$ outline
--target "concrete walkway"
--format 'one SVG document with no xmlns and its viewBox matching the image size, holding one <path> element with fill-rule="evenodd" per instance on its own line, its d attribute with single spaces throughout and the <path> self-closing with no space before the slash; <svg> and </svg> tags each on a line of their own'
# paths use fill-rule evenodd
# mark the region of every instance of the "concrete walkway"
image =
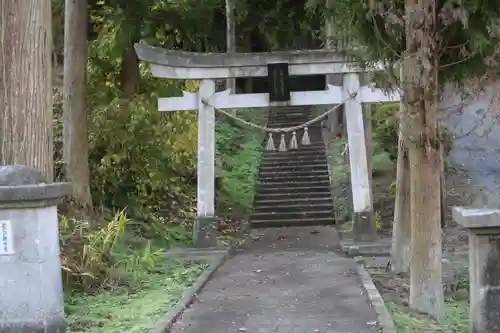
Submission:
<svg viewBox="0 0 500 333">
<path fill-rule="evenodd" d="M 185 312 L 170 332 L 205 333 L 224 333 L 241 332 L 264 333 L 280 332 L 287 333 L 312 333 L 316 332 L 341 333 L 371 333 L 378 332 L 376 325 L 376 315 L 369 302 L 356 271 L 356 263 L 337 254 L 338 242 L 334 229 L 330 227 L 321 227 L 315 228 L 302 227 L 298 228 L 268 229 L 254 236 L 254 241 L 248 244 L 219 270 L 198 296 L 198 300 Z"/>
</svg>

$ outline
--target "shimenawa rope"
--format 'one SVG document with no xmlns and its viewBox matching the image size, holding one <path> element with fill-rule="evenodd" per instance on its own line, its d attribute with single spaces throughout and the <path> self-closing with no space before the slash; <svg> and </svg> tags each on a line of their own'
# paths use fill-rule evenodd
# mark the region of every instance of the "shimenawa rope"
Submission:
<svg viewBox="0 0 500 333">
<path fill-rule="evenodd" d="M 266 151 L 275 151 L 276 149 L 273 137 L 273 133 L 281 133 L 278 151 L 287 151 L 285 136 L 286 133 L 292 132 L 292 137 L 290 141 L 289 149 L 298 149 L 297 134 L 296 135 L 297 130 L 303 129 L 304 131 L 301 141 L 301 145 L 310 145 L 311 143 L 308 131 L 308 126 L 323 118 L 343 105 L 348 99 L 355 99 L 357 93 L 351 93 L 350 96 L 341 103 L 331 108 L 322 114 L 300 125 L 291 127 L 277 128 L 271 128 L 259 125 L 245 120 L 221 109 L 217 108 L 210 104 L 207 100 L 203 99 L 202 102 L 207 105 L 213 107 L 217 111 L 232 119 L 251 127 L 256 128 L 268 133 L 268 140 L 266 146 Z"/>
</svg>

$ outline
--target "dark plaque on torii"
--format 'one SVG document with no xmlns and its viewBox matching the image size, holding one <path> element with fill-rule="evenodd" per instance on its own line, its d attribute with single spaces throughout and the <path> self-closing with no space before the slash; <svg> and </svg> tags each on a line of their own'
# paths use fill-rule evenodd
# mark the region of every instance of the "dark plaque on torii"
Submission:
<svg viewBox="0 0 500 333">
<path fill-rule="evenodd" d="M 270 102 L 286 102 L 290 101 L 290 87 L 289 76 L 288 63 L 273 63 L 267 65 L 268 71 L 268 80 L 269 98 Z"/>
</svg>

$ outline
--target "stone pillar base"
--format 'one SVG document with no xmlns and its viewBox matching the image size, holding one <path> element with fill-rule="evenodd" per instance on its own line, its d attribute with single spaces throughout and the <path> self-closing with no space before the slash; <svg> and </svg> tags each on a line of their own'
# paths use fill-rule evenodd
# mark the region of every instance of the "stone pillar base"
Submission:
<svg viewBox="0 0 500 333">
<path fill-rule="evenodd" d="M 64 314 L 62 311 L 61 313 L 56 315 L 49 318 L 40 319 L 40 321 L 22 321 L 24 320 L 8 322 L 10 321 L 0 321 L 0 332 L 5 333 L 64 333 L 66 330 L 66 326 Z"/>
<path fill-rule="evenodd" d="M 216 224 L 216 216 L 198 216 L 195 225 L 193 229 L 193 243 L 194 247 L 199 248 L 209 248 L 217 246 L 216 231 L 217 233 Z"/>
<path fill-rule="evenodd" d="M 355 212 L 353 220 L 353 237 L 355 242 L 373 242 L 378 240 L 378 236 L 374 219 L 373 212 L 369 211 L 365 211 L 363 212 Z"/>
</svg>

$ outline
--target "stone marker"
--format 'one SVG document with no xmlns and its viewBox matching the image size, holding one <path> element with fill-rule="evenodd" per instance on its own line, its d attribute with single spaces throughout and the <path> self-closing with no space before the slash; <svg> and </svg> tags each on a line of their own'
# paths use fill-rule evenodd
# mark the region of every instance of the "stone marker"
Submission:
<svg viewBox="0 0 500 333">
<path fill-rule="evenodd" d="M 460 225 L 468 229 L 469 233 L 469 260 L 470 282 L 470 310 L 472 329 L 472 333 L 495 333 L 500 332 L 500 210 L 496 209 L 479 209 L 460 207 L 454 207 L 453 212 L 453 218 Z"/>
<path fill-rule="evenodd" d="M 57 204 L 60 198 L 70 194 L 71 188 L 68 183 L 45 183 L 42 173 L 25 166 L 0 166 L 0 333 L 64 333 L 65 324 L 59 243 Z"/>
</svg>

